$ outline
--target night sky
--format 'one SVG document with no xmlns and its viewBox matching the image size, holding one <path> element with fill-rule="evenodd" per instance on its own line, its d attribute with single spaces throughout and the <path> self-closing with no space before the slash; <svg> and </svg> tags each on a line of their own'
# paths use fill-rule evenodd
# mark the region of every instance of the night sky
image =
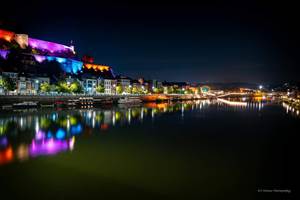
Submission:
<svg viewBox="0 0 300 200">
<path fill-rule="evenodd" d="M 103 3 L 86 0 L 79 3 L 67 3 L 63 1 L 52 0 L 35 3 L 25 1 L 21 4 L 11 2 L 1 5 L 0 20 L 2 27 L 10 27 L 16 31 L 27 33 L 32 37 L 56 42 L 68 45 L 73 39 L 77 52 L 81 55 L 86 54 L 94 56 L 96 63 L 109 65 L 113 67 L 115 73 L 132 76 L 134 78 L 142 77 L 161 80 L 176 81 L 205 82 L 240 82 L 265 83 L 287 81 L 299 81 L 299 39 L 297 5 L 284 5 L 284 1 L 277 5 L 274 1 L 264 4 L 256 3 L 252 1 L 239 3 L 191 4 L 168 3 L 161 4 L 139 3 Z"/>
</svg>

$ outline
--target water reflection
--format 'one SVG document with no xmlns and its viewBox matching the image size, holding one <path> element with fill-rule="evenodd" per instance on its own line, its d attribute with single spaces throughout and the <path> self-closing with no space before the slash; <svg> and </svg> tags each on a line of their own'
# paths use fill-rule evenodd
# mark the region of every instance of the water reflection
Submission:
<svg viewBox="0 0 300 200">
<path fill-rule="evenodd" d="M 165 113 L 171 113 L 176 112 L 184 117 L 186 111 L 201 111 L 213 105 L 216 109 L 232 108 L 242 110 L 249 109 L 259 111 L 265 106 L 265 102 L 239 102 L 219 99 L 211 101 L 209 100 L 188 101 L 172 103 L 148 103 L 141 106 L 127 106 L 123 105 L 118 107 L 112 107 L 108 109 L 95 109 L 55 111 L 40 110 L 39 112 L 15 113 L 2 113 L 0 119 L 0 165 L 8 163 L 12 161 L 22 161 L 39 156 L 52 155 L 62 152 L 74 150 L 75 138 L 82 134 L 90 135 L 93 130 L 97 130 L 104 131 L 113 126 L 125 126 L 134 123 L 153 119 Z"/>
<path fill-rule="evenodd" d="M 287 114 L 290 114 L 299 116 L 299 110 L 292 106 L 288 104 L 283 102 L 282 105 L 285 109 Z"/>
<path fill-rule="evenodd" d="M 29 147 L 28 151 L 25 151 L 29 153 L 29 156 L 34 157 L 41 155 L 49 155 L 56 154 L 59 152 L 69 150 L 73 150 L 75 141 L 75 137 L 74 136 L 70 139 L 62 140 L 52 139 L 54 138 L 38 140 L 33 140 Z M 24 151 L 24 155 L 28 157 Z"/>
</svg>

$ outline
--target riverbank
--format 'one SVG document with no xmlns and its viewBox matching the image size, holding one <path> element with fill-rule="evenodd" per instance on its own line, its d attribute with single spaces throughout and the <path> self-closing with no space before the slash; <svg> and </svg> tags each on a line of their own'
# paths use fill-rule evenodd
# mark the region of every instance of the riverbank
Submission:
<svg viewBox="0 0 300 200">
<path fill-rule="evenodd" d="M 152 102 L 173 101 L 188 100 L 207 99 L 207 98 L 194 95 L 170 95 L 154 94 L 149 95 L 58 95 L 54 96 L 48 95 L 0 95 L 0 108 L 9 108 L 16 104 L 24 102 L 34 102 L 40 107 L 68 106 L 68 104 L 72 102 L 72 103 L 76 101 L 85 105 L 88 106 L 113 104 L 117 104 L 118 100 L 125 97 L 132 98 L 132 97 L 139 98 L 144 102 Z"/>
</svg>

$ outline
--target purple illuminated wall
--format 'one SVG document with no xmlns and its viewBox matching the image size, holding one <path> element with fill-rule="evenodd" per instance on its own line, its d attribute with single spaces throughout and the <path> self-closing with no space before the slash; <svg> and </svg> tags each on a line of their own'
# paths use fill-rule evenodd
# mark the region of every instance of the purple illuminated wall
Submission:
<svg viewBox="0 0 300 200">
<path fill-rule="evenodd" d="M 73 47 L 68 47 L 70 46 L 63 45 L 56 43 L 46 41 L 42 40 L 35 39 L 33 38 L 29 38 L 28 41 L 28 45 L 32 48 L 37 49 L 43 51 L 48 51 L 52 53 L 59 52 L 73 52 L 74 54 L 74 50 Z"/>
<path fill-rule="evenodd" d="M 4 58 L 2 59 L 7 59 L 7 54 L 8 56 L 9 52 L 8 50 L 1 50 L 0 48 L 0 57 Z"/>
</svg>

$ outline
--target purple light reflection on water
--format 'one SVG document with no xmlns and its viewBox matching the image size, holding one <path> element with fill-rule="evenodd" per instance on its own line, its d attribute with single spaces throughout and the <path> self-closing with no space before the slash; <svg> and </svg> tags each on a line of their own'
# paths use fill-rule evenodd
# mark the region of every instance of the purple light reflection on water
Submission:
<svg viewBox="0 0 300 200">
<path fill-rule="evenodd" d="M 47 140 L 37 141 L 33 140 L 29 147 L 29 155 L 32 157 L 34 157 L 42 155 L 53 155 L 63 151 L 72 150 L 74 147 L 74 143 L 75 139 L 73 138 L 72 138 L 69 140 L 56 140 L 52 138 Z"/>
<path fill-rule="evenodd" d="M 6 136 L 3 136 L 5 137 L 0 138 L 0 147 L 6 147 L 8 145 L 8 141 Z"/>
<path fill-rule="evenodd" d="M 44 134 L 46 133 L 41 130 L 38 130 L 36 133 L 35 138 L 36 140 L 40 140 L 44 139 L 46 134 Z"/>
</svg>

